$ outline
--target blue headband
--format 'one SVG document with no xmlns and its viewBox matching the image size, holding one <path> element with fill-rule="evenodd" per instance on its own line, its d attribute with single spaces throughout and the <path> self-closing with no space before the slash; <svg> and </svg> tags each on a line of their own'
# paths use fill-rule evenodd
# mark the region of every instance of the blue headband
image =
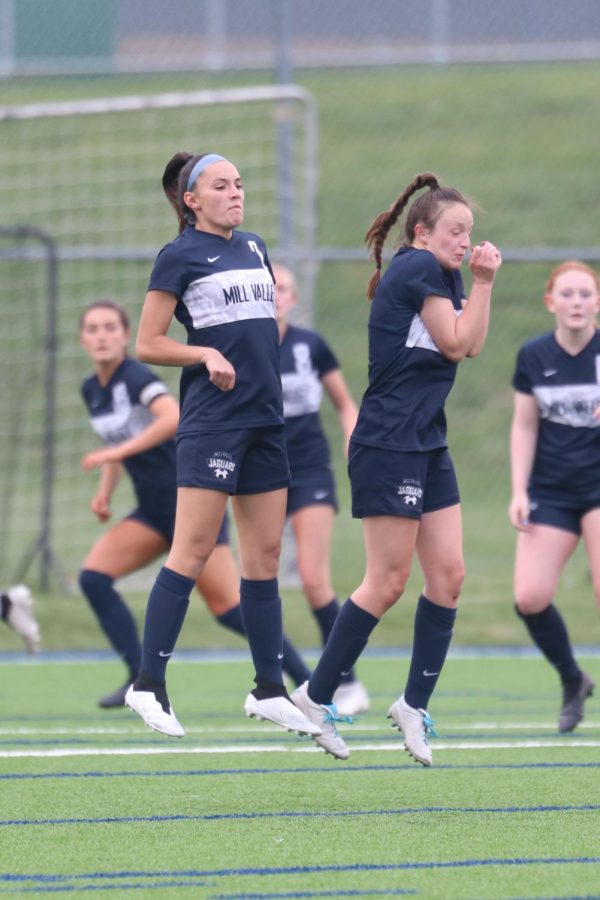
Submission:
<svg viewBox="0 0 600 900">
<path fill-rule="evenodd" d="M 229 161 L 224 157 L 217 154 L 207 154 L 200 158 L 196 163 L 192 169 L 189 176 L 186 190 L 191 191 L 196 180 L 206 167 L 218 161 Z"/>
</svg>

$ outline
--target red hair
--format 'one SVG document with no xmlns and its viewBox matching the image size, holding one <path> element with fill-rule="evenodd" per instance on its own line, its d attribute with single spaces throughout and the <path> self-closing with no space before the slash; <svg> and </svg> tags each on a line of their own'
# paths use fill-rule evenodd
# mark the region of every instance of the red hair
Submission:
<svg viewBox="0 0 600 900">
<path fill-rule="evenodd" d="M 553 269 L 546 284 L 546 293 L 551 293 L 554 287 L 556 279 L 562 274 L 569 271 L 577 271 L 585 273 L 591 276 L 595 282 L 596 288 L 600 294 L 600 277 L 596 271 L 586 264 L 576 260 L 570 260 L 562 263 Z"/>
</svg>

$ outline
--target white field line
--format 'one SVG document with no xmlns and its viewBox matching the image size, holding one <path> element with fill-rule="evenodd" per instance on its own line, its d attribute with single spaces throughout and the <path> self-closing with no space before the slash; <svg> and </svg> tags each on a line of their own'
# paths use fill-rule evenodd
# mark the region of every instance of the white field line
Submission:
<svg viewBox="0 0 600 900">
<path fill-rule="evenodd" d="M 0 758 L 48 758 L 110 756 L 132 756 L 213 754 L 218 755 L 228 754 L 287 753 L 322 753 L 321 748 L 307 743 L 303 745 L 259 745 L 205 746 L 190 747 L 178 745 L 165 745 L 158 747 L 128 748 L 87 748 L 35 750 L 0 751 Z M 573 739 L 558 739 L 554 740 L 541 740 L 447 743 L 435 741 L 434 752 L 474 750 L 569 748 L 583 749 L 600 747 L 600 741 L 584 741 Z M 372 743 L 352 744 L 351 751 L 381 751 L 404 752 L 404 747 L 402 741 L 395 743 Z"/>
<path fill-rule="evenodd" d="M 30 727 L 0 728 L 0 736 L 83 736 L 87 735 L 108 736 L 132 736 L 143 734 L 139 726 L 121 726 L 65 727 Z M 495 722 L 480 722 L 460 724 L 445 724 L 439 729 L 446 732 L 458 731 L 462 732 L 475 731 L 531 730 L 546 730 L 556 733 L 556 722 L 544 722 L 538 723 L 527 720 L 521 722 L 517 721 Z M 260 733 L 266 730 L 280 731 L 276 727 L 249 723 L 245 725 L 215 726 L 186 726 L 186 734 L 211 735 Z M 356 721 L 349 729 L 343 728 L 345 734 L 377 732 L 387 730 L 386 724 L 366 724 Z M 600 722 L 587 720 L 578 725 L 578 731 L 600 728 Z"/>
</svg>

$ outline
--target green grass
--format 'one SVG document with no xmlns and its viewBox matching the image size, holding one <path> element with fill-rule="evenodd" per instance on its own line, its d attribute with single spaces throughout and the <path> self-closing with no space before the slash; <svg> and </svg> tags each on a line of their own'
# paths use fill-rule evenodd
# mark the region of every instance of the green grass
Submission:
<svg viewBox="0 0 600 900">
<path fill-rule="evenodd" d="M 598 245 L 595 190 L 600 133 L 592 127 L 600 111 L 600 64 L 590 63 L 391 68 L 295 73 L 296 80 L 315 95 L 320 123 L 319 245 L 359 247 L 372 216 L 388 206 L 416 172 L 431 169 L 475 198 L 483 208 L 476 218 L 475 240 L 488 236 L 503 248 Z M 464 506 L 467 576 L 457 634 L 459 642 L 520 643 L 524 632 L 512 613 L 511 575 L 514 535 L 508 523 L 509 478 L 507 451 L 512 398 L 510 384 L 516 351 L 523 339 L 552 326 L 542 303 L 543 286 L 551 266 L 545 263 L 505 263 L 496 282 L 489 339 L 480 358 L 463 363 L 448 408 L 450 446 L 459 474 Z M 319 267 L 316 326 L 330 339 L 357 400 L 366 387 L 366 323 L 369 307 L 363 296 L 371 268 L 369 263 L 329 262 Z M 70 376 L 88 371 L 76 346 L 71 308 L 92 298 L 92 293 L 121 296 L 137 314 L 148 271 L 144 264 L 122 263 L 106 267 L 85 262 L 61 267 L 60 355 L 64 406 L 76 404 Z M 13 79 L 3 82 L 3 103 L 13 103 L 235 86 L 266 80 L 257 74 L 239 73 L 227 77 L 185 73 L 172 75 Z M 62 421 L 57 470 L 60 506 L 53 539 L 72 578 L 87 545 L 100 533 L 90 516 L 74 529 L 69 516 L 74 506 L 85 511 L 92 481 L 79 473 L 75 425 Z M 347 595 L 361 581 L 364 561 L 360 525 L 350 519 L 348 486 L 335 417 L 325 401 L 324 420 L 334 451 L 342 509 L 336 523 L 333 552 L 334 583 L 341 597 Z M 102 644 L 83 602 L 63 598 L 55 581 L 52 594 L 39 605 L 48 647 Z M 564 608 L 576 642 L 589 641 L 597 625 L 585 560 L 580 552 L 566 570 L 557 600 Z M 384 622 L 379 640 L 388 645 L 409 643 L 414 597 L 421 585 L 415 571 L 406 598 Z M 286 615 L 290 630 L 302 646 L 313 646 L 317 639 L 303 599 L 295 592 L 286 592 Z M 191 646 L 222 645 L 229 638 L 205 616 L 187 626 L 184 638 Z M 2 550 L 13 560 L 27 542 L 20 535 L 2 534 Z M 12 315 L 23 316 L 13 299 L 19 293 L 18 284 L 9 296 Z M 27 510 L 19 526 L 35 529 L 36 520 Z M 144 594 L 132 597 L 138 616 L 142 617 Z M 19 405 L 23 384 L 5 394 Z M 15 509 L 27 509 L 26 496 L 20 495 Z M 155 191 L 156 185 L 143 182 L 141 193 Z M 39 313 L 31 316 L 32 334 L 39 325 Z M 0 639 L 5 647 L 13 636 L 5 634 Z M 26 353 L 21 346 L 11 348 L 17 355 Z"/>
<path fill-rule="evenodd" d="M 559 700 L 556 676 L 539 658 L 449 658 L 431 706 L 438 732 L 432 769 L 422 769 L 403 754 L 401 739 L 384 718 L 389 705 L 401 689 L 408 665 L 407 658 L 363 658 L 360 671 L 371 692 L 372 709 L 352 726 L 342 726 L 352 755 L 342 764 L 316 750 L 308 739 L 290 736 L 269 725 L 244 719 L 240 709 L 252 675 L 249 661 L 171 663 L 169 681 L 171 698 L 188 734 L 178 743 L 149 732 L 130 711 L 102 712 L 95 707 L 96 696 L 120 677 L 117 663 L 43 663 L 2 668 L 1 697 L 3 703 L 0 835 L 0 893 L 38 895 L 59 891 L 77 898 L 93 895 L 175 898 L 184 888 L 197 898 L 356 896 L 407 895 L 448 900 L 597 896 L 600 869 L 597 836 L 600 719 L 595 701 L 589 701 L 586 720 L 574 735 L 558 736 L 554 727 Z M 597 680 L 600 674 L 596 657 L 585 665 Z"/>
</svg>

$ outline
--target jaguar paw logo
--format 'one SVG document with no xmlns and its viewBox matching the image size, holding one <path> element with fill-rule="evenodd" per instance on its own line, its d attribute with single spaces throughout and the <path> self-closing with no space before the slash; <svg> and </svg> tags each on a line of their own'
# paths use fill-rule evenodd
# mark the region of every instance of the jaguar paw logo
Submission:
<svg viewBox="0 0 600 900">
<path fill-rule="evenodd" d="M 397 488 L 397 494 L 402 497 L 404 505 L 411 507 L 416 507 L 421 500 L 423 495 L 423 491 L 419 482 L 411 479 L 405 479 Z"/>
<path fill-rule="evenodd" d="M 215 452 L 212 456 L 207 459 L 207 466 L 218 480 L 226 481 L 236 468 L 236 464 L 230 454 L 225 452 Z"/>
</svg>

